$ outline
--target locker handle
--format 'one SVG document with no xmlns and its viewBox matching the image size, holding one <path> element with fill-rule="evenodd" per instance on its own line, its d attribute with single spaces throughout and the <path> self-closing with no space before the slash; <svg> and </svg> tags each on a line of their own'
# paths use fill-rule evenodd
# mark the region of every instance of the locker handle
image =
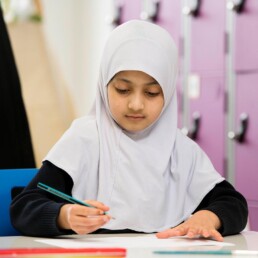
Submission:
<svg viewBox="0 0 258 258">
<path fill-rule="evenodd" d="M 187 128 L 186 127 L 182 128 L 182 132 L 190 138 L 194 140 L 196 140 L 198 136 L 200 125 L 201 116 L 199 112 L 194 112 L 192 117 L 193 117 L 192 125 L 190 130 Z"/>
<path fill-rule="evenodd" d="M 236 11 L 234 12 L 241 13 L 243 11 L 244 5 L 246 1 L 244 0 L 228 0 L 227 5 L 227 9 L 228 9 L 232 11 Z"/>
<path fill-rule="evenodd" d="M 115 7 L 115 14 L 112 16 L 108 16 L 107 19 L 108 24 L 111 24 L 117 26 L 121 24 L 122 11 L 123 9 L 122 5 L 119 5 Z"/>
<path fill-rule="evenodd" d="M 154 3 L 154 11 L 151 13 L 150 13 L 146 11 L 142 11 L 140 15 L 140 17 L 143 21 L 144 20 L 155 22 L 159 19 L 158 18 L 160 7 L 160 0 L 155 0 Z"/>
<path fill-rule="evenodd" d="M 242 113 L 240 116 L 240 123 L 239 128 L 237 132 L 237 133 L 230 131 L 228 134 L 229 139 L 234 140 L 240 143 L 244 142 L 247 129 L 248 125 L 248 115 L 246 113 Z"/>
<path fill-rule="evenodd" d="M 189 4 L 190 5 L 185 5 L 182 10 L 182 13 L 185 15 L 190 16 L 194 16 L 194 17 L 198 16 L 201 4 L 201 0 L 191 0 Z"/>
</svg>

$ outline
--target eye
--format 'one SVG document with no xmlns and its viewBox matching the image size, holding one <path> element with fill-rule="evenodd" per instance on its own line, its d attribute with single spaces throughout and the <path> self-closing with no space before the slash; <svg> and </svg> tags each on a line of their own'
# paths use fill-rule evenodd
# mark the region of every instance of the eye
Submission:
<svg viewBox="0 0 258 258">
<path fill-rule="evenodd" d="M 145 94 L 150 97 L 155 97 L 160 95 L 160 92 L 156 92 L 146 91 Z"/>
<path fill-rule="evenodd" d="M 120 94 L 127 94 L 131 91 L 128 89 L 124 89 L 116 88 L 115 86 L 115 90 Z"/>
</svg>

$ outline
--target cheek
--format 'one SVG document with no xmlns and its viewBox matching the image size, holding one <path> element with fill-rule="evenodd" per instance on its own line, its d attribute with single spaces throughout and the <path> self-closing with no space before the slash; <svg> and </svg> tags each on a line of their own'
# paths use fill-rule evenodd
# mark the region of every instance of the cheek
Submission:
<svg viewBox="0 0 258 258">
<path fill-rule="evenodd" d="M 109 109 L 112 110 L 115 102 L 114 99 L 114 94 L 111 88 L 109 86 L 108 88 L 108 92 L 107 90 L 108 96 L 108 101 Z"/>
<path fill-rule="evenodd" d="M 162 111 L 164 104 L 164 103 L 163 99 L 159 99 L 161 100 L 156 100 L 158 101 L 154 104 L 153 102 L 150 106 L 152 117 L 155 121 L 157 119 Z"/>
<path fill-rule="evenodd" d="M 109 97 L 108 101 L 109 99 L 109 104 L 110 108 L 113 107 L 115 107 L 119 105 L 119 100 L 116 95 L 115 93 L 111 92 L 110 92 Z"/>
<path fill-rule="evenodd" d="M 111 102 L 109 106 L 111 112 L 113 116 L 116 116 L 117 112 L 118 107 L 117 109 L 117 103 L 113 102 Z"/>
<path fill-rule="evenodd" d="M 153 109 L 152 116 L 155 121 L 159 116 L 161 112 L 161 110 L 159 110 L 155 109 L 154 111 Z"/>
<path fill-rule="evenodd" d="M 122 106 L 123 106 L 120 99 L 118 98 L 117 98 L 116 94 L 115 94 L 112 92 L 109 93 L 109 97 L 108 99 L 110 112 L 111 112 L 113 117 L 115 118 L 120 114 L 122 110 Z"/>
</svg>

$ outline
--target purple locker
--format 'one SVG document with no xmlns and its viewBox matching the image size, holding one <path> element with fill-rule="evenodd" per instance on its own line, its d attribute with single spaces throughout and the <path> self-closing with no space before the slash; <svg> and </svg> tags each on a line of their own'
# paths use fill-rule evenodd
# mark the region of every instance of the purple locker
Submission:
<svg viewBox="0 0 258 258">
<path fill-rule="evenodd" d="M 224 159 L 225 149 L 224 151 L 225 134 L 224 107 L 225 100 L 224 85 L 224 77 L 209 77 L 211 76 L 204 77 L 204 76 L 200 78 L 200 96 L 196 98 L 191 99 L 190 104 L 190 116 L 192 120 L 196 114 L 199 114 L 200 118 L 198 133 L 196 140 L 198 143 L 205 151 L 211 160 L 214 166 L 219 173 L 224 176 Z"/>
<path fill-rule="evenodd" d="M 112 17 L 109 17 L 109 22 L 113 24 L 115 26 L 117 26 L 127 21 L 134 19 L 140 19 L 141 5 L 141 1 L 135 0 L 113 0 L 113 13 Z"/>
<path fill-rule="evenodd" d="M 121 23 L 134 19 L 140 19 L 140 17 L 142 6 L 141 1 L 137 0 L 124 0 L 122 1 L 121 2 L 121 20 L 120 18 Z"/>
<path fill-rule="evenodd" d="M 220 71 L 224 70 L 225 56 L 225 26 L 226 8 L 225 1 L 203 0 L 200 3 L 199 10 L 196 16 L 191 18 L 191 52 L 190 61 L 191 71 L 195 72 L 214 71 Z"/>
<path fill-rule="evenodd" d="M 166 29 L 171 35 L 175 41 L 176 44 L 178 48 L 180 48 L 181 28 L 181 4 L 180 0 L 173 1 L 169 0 L 161 0 L 157 3 L 159 3 L 159 7 L 157 16 L 156 23 Z"/>
<path fill-rule="evenodd" d="M 258 80 L 258 71 L 257 73 L 239 74 L 236 77 L 236 100 L 235 123 L 236 125 L 235 132 L 243 132 L 243 124 L 241 121 L 243 114 L 247 114 L 248 118 L 246 131 L 242 142 L 238 140 L 235 141 L 235 184 L 237 188 L 248 200 L 250 216 L 250 224 L 251 230 L 258 230 L 258 193 L 257 189 L 258 185 L 258 118 L 258 103 L 257 98 L 258 90 L 257 86 Z"/>
<path fill-rule="evenodd" d="M 234 42 L 235 46 L 234 61 L 235 59 L 234 66 L 235 72 L 242 71 L 258 70 L 258 53 L 257 49 L 258 43 L 258 0 L 248 0 L 244 1 L 244 5 L 243 9 L 240 13 L 236 13 L 235 20 L 235 29 Z"/>
<path fill-rule="evenodd" d="M 230 138 L 235 140 L 229 153 L 228 157 L 231 164 L 235 164 L 229 170 L 234 176 L 235 185 L 240 192 L 242 192 L 247 199 L 249 208 L 249 212 L 250 226 L 251 230 L 258 230 L 258 223 L 257 219 L 258 213 L 258 195 L 257 188 L 258 182 L 257 169 L 258 161 L 257 157 L 258 149 L 258 141 L 257 137 L 258 127 L 258 122 L 257 113 L 258 107 L 257 96 L 258 92 L 257 88 L 258 82 L 258 54 L 257 50 L 258 38 L 257 32 L 258 24 L 258 4 L 257 0 L 243 0 L 238 3 L 241 7 L 236 9 L 229 5 L 227 7 L 232 11 L 229 15 L 231 22 L 231 27 L 229 31 L 233 43 L 230 49 L 232 66 L 232 70 L 228 76 L 234 78 L 233 82 L 229 87 L 234 92 L 232 97 L 233 101 L 229 107 L 229 115 L 235 117 L 231 127 L 234 132 L 229 132 Z"/>
<path fill-rule="evenodd" d="M 191 96 L 193 82 L 189 83 L 189 78 L 184 91 L 184 100 L 189 103 L 184 107 L 189 109 L 183 111 L 189 113 L 185 119 L 187 126 L 190 133 L 190 137 L 194 139 L 208 155 L 219 173 L 225 175 L 225 114 L 224 106 L 225 100 L 225 41 L 226 19 L 226 5 L 225 1 L 201 0 L 203 1 L 196 1 L 199 5 L 194 15 L 189 16 L 185 18 L 186 22 L 190 18 L 188 33 L 184 38 L 190 37 L 189 41 L 190 51 L 189 50 L 188 75 L 190 79 L 193 73 L 199 77 L 200 83 L 199 90 L 200 92 L 197 97 L 189 97 L 189 90 Z M 197 130 L 197 138 L 191 133 Z M 200 117 L 198 122 L 196 115 L 198 111 Z M 185 4 L 183 11 L 189 9 Z"/>
</svg>

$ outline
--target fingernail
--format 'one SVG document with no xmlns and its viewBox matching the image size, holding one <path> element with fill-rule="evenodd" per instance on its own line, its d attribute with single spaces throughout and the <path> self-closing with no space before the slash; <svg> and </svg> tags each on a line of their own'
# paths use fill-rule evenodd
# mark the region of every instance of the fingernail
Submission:
<svg viewBox="0 0 258 258">
<path fill-rule="evenodd" d="M 108 217 L 104 217 L 103 219 L 105 222 L 109 221 L 109 218 Z"/>
</svg>

